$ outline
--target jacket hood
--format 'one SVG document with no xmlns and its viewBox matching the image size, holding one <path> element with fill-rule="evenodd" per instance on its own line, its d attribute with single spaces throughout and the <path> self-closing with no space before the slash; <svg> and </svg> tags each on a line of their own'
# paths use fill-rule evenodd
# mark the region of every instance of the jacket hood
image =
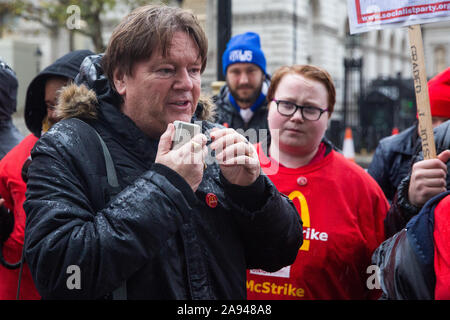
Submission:
<svg viewBox="0 0 450 320">
<path fill-rule="evenodd" d="M 8 66 L 5 62 L 0 59 L 0 121 L 5 120 L 9 120 L 12 114 L 16 111 L 17 99 L 18 81 L 15 73 L 13 69 Z"/>
<path fill-rule="evenodd" d="M 108 80 L 101 67 L 101 61 L 102 55 L 92 55 L 85 59 L 80 68 L 80 72 L 75 79 L 75 83 L 67 86 L 61 91 L 56 108 L 57 119 L 61 120 L 75 117 L 85 119 L 92 119 L 97 118 L 99 111 L 99 105 L 98 101 L 106 101 L 116 106 L 120 106 L 121 100 L 117 93 L 111 87 Z M 193 120 L 205 120 L 210 121 L 214 118 L 215 112 L 215 105 L 210 97 L 201 94 Z"/>
<path fill-rule="evenodd" d="M 28 87 L 27 92 L 25 106 L 25 122 L 28 128 L 35 136 L 40 137 L 42 129 L 42 122 L 47 113 L 45 102 L 45 84 L 48 79 L 52 77 L 65 77 L 74 80 L 79 71 L 81 64 L 85 57 L 95 54 L 88 50 L 76 50 L 78 51 L 73 51 L 61 57 L 38 74 L 32 81 Z"/>
</svg>

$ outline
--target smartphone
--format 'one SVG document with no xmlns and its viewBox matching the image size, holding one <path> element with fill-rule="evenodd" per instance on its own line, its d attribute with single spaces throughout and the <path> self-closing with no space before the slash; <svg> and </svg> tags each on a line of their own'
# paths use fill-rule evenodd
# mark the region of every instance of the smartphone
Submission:
<svg viewBox="0 0 450 320">
<path fill-rule="evenodd" d="M 199 125 L 191 123 L 180 121 L 174 121 L 175 131 L 174 139 L 172 145 L 172 149 L 177 149 L 189 141 L 196 135 L 200 133 L 201 133 L 201 128 Z"/>
</svg>

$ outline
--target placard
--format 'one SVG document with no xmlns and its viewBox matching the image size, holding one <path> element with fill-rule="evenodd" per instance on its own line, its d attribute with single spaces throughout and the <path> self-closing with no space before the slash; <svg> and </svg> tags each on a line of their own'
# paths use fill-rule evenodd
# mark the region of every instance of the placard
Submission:
<svg viewBox="0 0 450 320">
<path fill-rule="evenodd" d="M 366 32 L 372 30 L 421 24 L 441 21 L 450 20 L 450 1 L 436 0 L 347 0 L 348 6 L 349 21 L 351 34 Z"/>
</svg>

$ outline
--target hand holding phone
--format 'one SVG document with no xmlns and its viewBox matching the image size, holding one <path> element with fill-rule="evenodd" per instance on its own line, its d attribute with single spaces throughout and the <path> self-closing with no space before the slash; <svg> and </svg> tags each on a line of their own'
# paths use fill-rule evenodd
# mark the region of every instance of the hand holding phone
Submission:
<svg viewBox="0 0 450 320">
<path fill-rule="evenodd" d="M 155 163 L 162 164 L 170 168 L 182 176 L 191 187 L 194 192 L 196 191 L 203 178 L 204 164 L 203 160 L 207 153 L 206 143 L 207 139 L 205 135 L 201 134 L 201 129 L 199 125 L 178 121 L 169 124 L 167 129 L 160 138 Z"/>
<path fill-rule="evenodd" d="M 175 135 L 173 140 L 172 149 L 173 150 L 175 150 L 179 148 L 188 142 L 195 136 L 201 132 L 201 129 L 199 125 L 181 121 L 174 121 L 175 131 Z"/>
</svg>

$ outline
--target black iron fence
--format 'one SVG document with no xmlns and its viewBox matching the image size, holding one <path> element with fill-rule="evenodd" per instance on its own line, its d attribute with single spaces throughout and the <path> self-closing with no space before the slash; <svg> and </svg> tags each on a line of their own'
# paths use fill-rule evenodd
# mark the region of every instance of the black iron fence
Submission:
<svg viewBox="0 0 450 320">
<path fill-rule="evenodd" d="M 359 79 L 348 79 L 340 81 L 336 81 L 336 86 L 339 92 L 347 92 L 341 110 L 336 110 L 326 135 L 337 147 L 342 148 L 344 137 L 345 128 L 348 127 L 352 128 L 353 138 L 356 152 L 359 153 L 362 151 L 373 152 L 378 144 L 379 140 L 392 134 L 394 129 L 401 131 L 412 125 L 416 119 L 416 107 L 415 96 L 412 79 L 403 79 L 399 77 L 394 78 L 378 79 L 371 81 L 367 81 Z"/>
</svg>

